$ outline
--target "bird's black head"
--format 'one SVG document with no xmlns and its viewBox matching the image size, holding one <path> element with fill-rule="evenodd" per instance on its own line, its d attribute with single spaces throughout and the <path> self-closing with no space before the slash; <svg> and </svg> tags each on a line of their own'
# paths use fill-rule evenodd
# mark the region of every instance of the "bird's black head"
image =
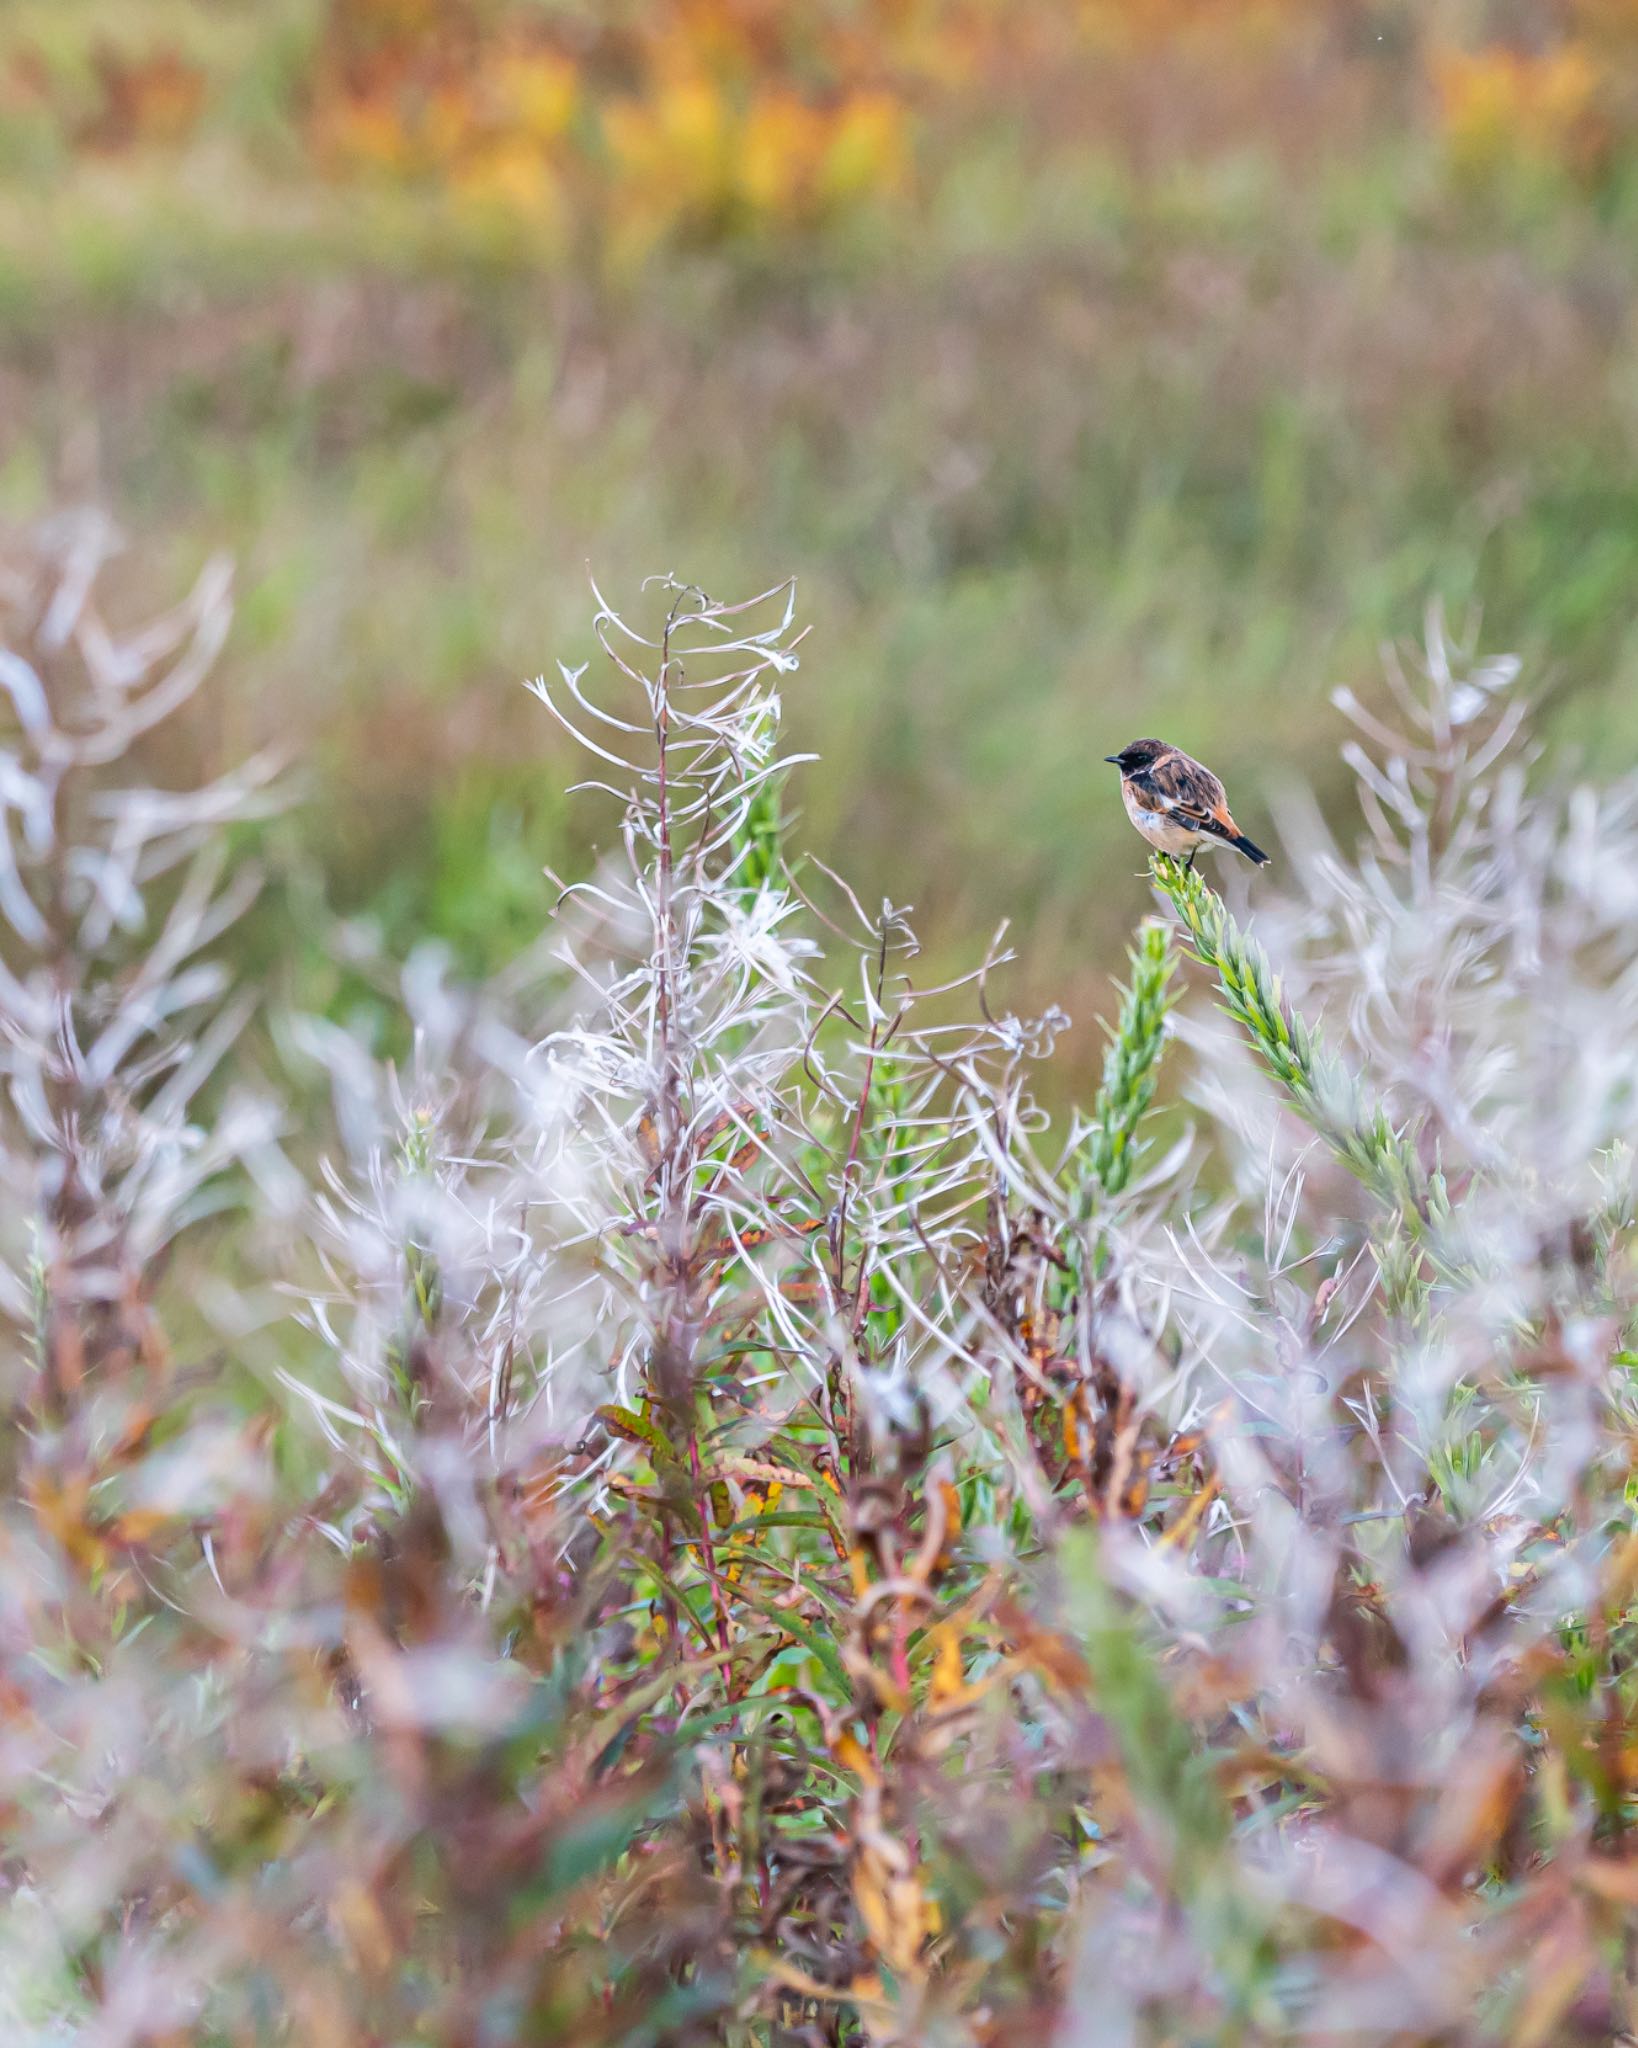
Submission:
<svg viewBox="0 0 1638 2048">
<path fill-rule="evenodd" d="M 1163 754 L 1170 751 L 1165 743 L 1153 738 L 1142 738 L 1129 743 L 1119 752 L 1104 758 L 1120 769 L 1123 775 L 1132 775 L 1148 767 Z"/>
</svg>

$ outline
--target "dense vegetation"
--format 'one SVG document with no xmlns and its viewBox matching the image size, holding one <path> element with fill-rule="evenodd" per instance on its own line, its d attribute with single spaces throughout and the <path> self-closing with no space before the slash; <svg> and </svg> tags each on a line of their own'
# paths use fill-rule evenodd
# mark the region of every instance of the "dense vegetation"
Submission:
<svg viewBox="0 0 1638 2048">
<path fill-rule="evenodd" d="M 106 526 L 73 519 L 9 555 L 4 578 L 0 1031 L 8 1399 L 3 1506 L 0 2002 L 9 2039 L 138 2044 L 1163 2043 L 1595 2044 L 1633 2031 L 1638 1195 L 1638 788 L 1533 781 L 1519 673 L 1429 634 L 1422 663 L 1389 674 L 1390 719 L 1349 701 L 1366 834 L 1357 850 L 1299 822 L 1246 914 L 1161 856 L 1091 1112 L 1054 1127 L 1036 1105 L 1062 1015 L 1014 1016 L 999 945 L 937 987 L 901 909 L 859 896 L 785 822 L 804 773 L 781 749 L 782 694 L 816 687 L 788 586 L 733 607 L 669 579 L 595 615 L 600 662 L 540 679 L 538 716 L 584 754 L 605 856 L 538 895 L 539 937 L 486 986 L 466 986 L 428 946 L 405 963 L 403 1063 L 322 1014 L 256 1016 L 223 963 L 280 790 L 272 761 L 156 788 L 142 757 L 201 688 L 228 632 L 225 571 L 155 620 L 115 610 Z M 1161 1143 L 1151 1103 L 1162 1064 L 1185 1062 L 1192 1106 Z"/>
<path fill-rule="evenodd" d="M 9 0 L 0 17 L 0 1501 L 0 2037 L 124 2048 L 617 2048 L 1357 2043 L 1366 2048 L 1597 2048 L 1638 2037 L 1638 1184 L 1637 501 L 1638 9 L 1631 0 L 598 0 Z M 1272 870 L 1144 868 L 1100 757 L 1154 729 L 1222 768 Z M 1378 651 L 1427 613 L 1416 654 Z"/>
<path fill-rule="evenodd" d="M 9 0 L 0 31 L 0 512 L 27 520 L 84 494 L 115 507 L 170 588 L 226 544 L 242 567 L 231 686 L 189 742 L 213 760 L 294 734 L 324 792 L 296 841 L 264 849 L 278 873 L 241 957 L 300 961 L 300 1000 L 341 1012 L 365 994 L 306 940 L 315 897 L 377 921 L 394 953 L 435 932 L 475 971 L 498 967 L 535 927 L 539 865 L 583 862 L 592 841 L 510 680 L 579 639 L 585 563 L 612 590 L 668 564 L 716 589 L 761 589 L 799 565 L 824 640 L 824 685 L 793 705 L 794 738 L 822 755 L 801 796 L 814 844 L 849 847 L 868 892 L 910 901 L 939 970 L 955 972 L 972 931 L 1014 916 L 1024 1002 L 1074 1010 L 1055 1098 L 1097 1085 L 1096 1014 L 1143 896 L 1124 826 L 1092 764 L 1133 733 L 1156 728 L 1211 759 L 1256 812 L 1293 765 L 1346 805 L 1329 690 L 1378 694 L 1378 642 L 1413 629 L 1431 593 L 1528 658 L 1545 694 L 1543 737 L 1623 766 L 1638 758 L 1634 387 L 1635 13 L 1628 0 L 1427 6 L 1399 0 L 822 0 L 797 8 L 756 0 L 442 0 Z"/>
</svg>

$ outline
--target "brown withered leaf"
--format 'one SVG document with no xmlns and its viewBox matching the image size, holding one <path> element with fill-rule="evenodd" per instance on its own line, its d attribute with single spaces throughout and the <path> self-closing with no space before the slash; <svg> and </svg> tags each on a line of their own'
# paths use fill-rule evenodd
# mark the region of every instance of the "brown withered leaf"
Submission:
<svg viewBox="0 0 1638 2048">
<path fill-rule="evenodd" d="M 1090 1672 L 1080 1649 L 1063 1635 L 1040 1625 L 1009 1596 L 1003 1596 L 996 1604 L 993 1617 L 1020 1662 L 1027 1665 L 1063 1693 L 1083 1697 L 1090 1691 Z"/>
<path fill-rule="evenodd" d="M 1599 1897 L 1638 1912 L 1638 1858 L 1617 1859 L 1609 1857 L 1588 1856 L 1582 1860 L 1575 1871 L 1576 1881 Z"/>
<path fill-rule="evenodd" d="M 1438 1799 L 1422 1831 L 1417 1860 L 1428 1876 L 1444 1889 L 1460 1886 L 1473 1869 L 1490 1861 L 1511 1820 L 1516 1805 L 1525 1788 L 1524 1764 L 1516 1739 L 1498 1727 L 1477 1729 L 1467 1740 L 1441 1785 Z"/>
<path fill-rule="evenodd" d="M 205 104 L 206 75 L 173 47 L 164 47 L 142 56 L 131 56 L 104 42 L 93 52 L 92 63 L 97 82 L 98 105 L 78 131 L 77 139 L 87 148 L 112 154 L 150 145 L 173 145 L 185 140 L 197 124 Z"/>
</svg>

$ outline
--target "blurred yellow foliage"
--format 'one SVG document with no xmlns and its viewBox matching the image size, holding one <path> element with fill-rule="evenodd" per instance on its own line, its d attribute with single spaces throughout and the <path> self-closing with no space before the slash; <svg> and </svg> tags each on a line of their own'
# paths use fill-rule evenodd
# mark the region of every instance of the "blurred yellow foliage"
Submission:
<svg viewBox="0 0 1638 2048">
<path fill-rule="evenodd" d="M 763 0 L 663 0 L 624 26 L 609 25 L 571 47 L 554 42 L 547 29 L 504 8 L 426 14 L 402 0 L 333 0 L 312 100 L 311 131 L 318 155 L 334 172 L 427 177 L 457 196 L 566 228 L 575 213 L 597 234 L 616 266 L 628 264 L 664 238 L 801 226 L 904 189 L 910 168 L 909 103 L 889 78 L 894 37 L 907 33 L 925 59 L 930 24 L 944 9 L 881 4 L 860 22 L 819 9 L 801 15 Z"/>
<path fill-rule="evenodd" d="M 494 214 L 515 217 L 625 267 L 665 240 L 797 233 L 910 193 L 919 139 L 947 140 L 954 124 L 987 106 L 1051 109 L 1081 136 L 1109 100 L 1080 87 L 1167 49 L 1234 56 L 1239 73 L 1324 43 L 1345 63 L 1363 63 L 1346 0 L 818 0 L 634 0 L 572 15 L 511 0 L 328 0 L 303 93 L 307 137 L 318 164 L 332 174 L 417 182 Z M 1454 162 L 1487 168 L 1517 157 L 1600 174 L 1638 133 L 1638 0 L 1561 0 L 1541 15 L 1530 47 L 1506 45 L 1482 28 L 1461 47 L 1414 23 L 1400 61 L 1432 88 L 1425 102 Z M 198 113 L 205 81 L 172 55 L 103 66 L 103 106 L 75 131 L 106 146 L 183 136 Z M 50 93 L 22 69 L 15 92 Z"/>
<path fill-rule="evenodd" d="M 1453 153 L 1462 161 L 1482 165 L 1519 156 L 1583 167 L 1601 148 L 1603 139 L 1599 105 L 1600 71 L 1587 44 L 1574 39 L 1537 55 L 1495 45 L 1472 50 L 1441 48 L 1432 53 L 1430 67 L 1444 131 Z"/>
<path fill-rule="evenodd" d="M 672 73 L 651 96 L 617 99 L 602 111 L 602 131 L 609 163 L 609 198 L 623 254 L 631 257 L 672 230 L 710 230 L 758 224 L 796 225 L 822 217 L 849 203 L 901 189 L 909 159 L 904 105 L 885 92 L 857 91 L 820 106 L 777 82 L 758 88 L 742 106 L 706 75 Z"/>
<path fill-rule="evenodd" d="M 567 131 L 579 100 L 580 82 L 577 68 L 563 55 L 547 51 L 525 49 L 508 54 L 496 68 L 495 87 L 502 118 L 536 143 L 554 143 Z"/>
<path fill-rule="evenodd" d="M 332 167 L 350 170 L 408 171 L 413 153 L 402 123 L 390 103 L 365 97 L 342 99 L 327 105 L 313 124 L 312 143 L 321 160 Z"/>
<path fill-rule="evenodd" d="M 451 172 L 450 187 L 459 198 L 478 207 L 519 217 L 546 231 L 555 242 L 567 232 L 569 210 L 563 181 L 546 156 L 526 139 L 508 135 L 464 155 Z"/>
<path fill-rule="evenodd" d="M 669 188 L 679 213 L 692 204 L 708 203 L 725 193 L 732 172 L 728 109 L 722 96 L 704 76 L 668 78 L 651 96 L 616 100 L 603 111 L 602 128 L 620 181 L 648 187 L 652 181 L 656 200 Z"/>
</svg>

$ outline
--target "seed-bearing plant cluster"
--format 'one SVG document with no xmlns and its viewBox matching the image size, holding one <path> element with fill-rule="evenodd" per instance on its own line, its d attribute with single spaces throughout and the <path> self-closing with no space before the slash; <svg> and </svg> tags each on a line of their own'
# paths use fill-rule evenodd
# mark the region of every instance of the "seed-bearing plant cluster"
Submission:
<svg viewBox="0 0 1638 2048">
<path fill-rule="evenodd" d="M 541 881 L 541 942 L 489 988 L 458 988 L 431 953 L 404 964 L 398 1057 L 337 1016 L 268 1015 L 230 973 L 260 819 L 286 798 L 268 761 L 187 790 L 158 786 L 166 726 L 205 682 L 228 626 L 225 570 L 157 620 L 116 625 L 98 597 L 113 536 L 81 520 L 7 548 L 0 662 L 0 1039 L 7 1402 L 0 1589 L 0 2003 L 9 2040 L 111 2044 L 791 2044 L 1604 2044 L 1638 2026 L 1636 1729 L 1638 783 L 1555 785 L 1532 758 L 1518 674 L 1430 630 L 1372 705 L 1346 698 L 1364 824 L 1357 848 L 1296 810 L 1277 866 L 1223 895 L 1159 855 L 1095 1102 L 1061 1126 L 1037 1100 L 1064 1018 L 1010 1015 L 1000 938 L 953 984 L 927 985 L 908 908 L 868 902 L 798 837 L 780 707 L 807 655 L 790 585 L 732 605 L 669 579 L 594 612 L 595 661 L 536 681 L 542 713 L 579 741 L 608 851 L 589 874 Z"/>
</svg>

